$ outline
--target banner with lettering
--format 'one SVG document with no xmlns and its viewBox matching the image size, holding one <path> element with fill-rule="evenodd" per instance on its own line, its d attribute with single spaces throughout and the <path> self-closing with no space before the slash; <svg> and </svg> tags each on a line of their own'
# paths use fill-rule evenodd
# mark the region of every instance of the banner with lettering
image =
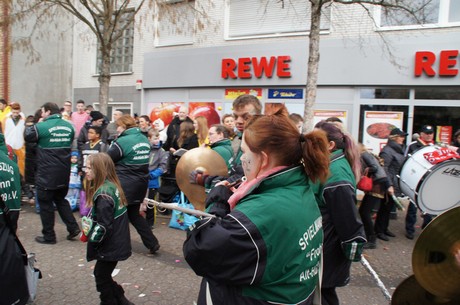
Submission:
<svg viewBox="0 0 460 305">
<path fill-rule="evenodd" d="M 343 126 L 346 131 L 347 127 L 347 111 L 343 110 L 314 110 L 313 125 L 313 126 L 317 124 L 317 123 L 330 117 L 336 117 L 340 119 L 343 123 Z"/>
<path fill-rule="evenodd" d="M 236 88 L 234 89 L 225 89 L 225 99 L 233 100 L 237 98 L 239 96 L 244 94 L 248 94 L 253 95 L 260 99 L 261 97 L 262 99 L 262 88 Z"/>
<path fill-rule="evenodd" d="M 303 99 L 303 89 L 268 89 L 268 99 Z"/>
</svg>

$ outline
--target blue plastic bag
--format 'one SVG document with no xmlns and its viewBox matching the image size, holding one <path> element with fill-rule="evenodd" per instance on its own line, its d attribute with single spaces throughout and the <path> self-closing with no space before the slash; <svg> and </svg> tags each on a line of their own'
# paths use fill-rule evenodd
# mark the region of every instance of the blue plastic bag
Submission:
<svg viewBox="0 0 460 305">
<path fill-rule="evenodd" d="M 182 230 L 186 230 L 197 221 L 200 220 L 196 217 L 177 210 L 173 210 L 171 216 L 170 222 L 169 223 L 169 227 L 178 229 Z M 174 199 L 174 202 L 178 202 L 178 206 L 191 209 L 194 209 L 194 207 L 185 197 L 181 191 L 179 196 L 178 194 Z"/>
</svg>

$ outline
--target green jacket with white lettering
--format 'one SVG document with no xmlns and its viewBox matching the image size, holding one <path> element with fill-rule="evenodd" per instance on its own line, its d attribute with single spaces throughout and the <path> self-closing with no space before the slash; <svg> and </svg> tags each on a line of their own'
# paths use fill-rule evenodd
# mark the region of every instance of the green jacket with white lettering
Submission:
<svg viewBox="0 0 460 305">
<path fill-rule="evenodd" d="M 43 121 L 25 129 L 25 140 L 28 142 L 37 142 L 37 156 L 36 162 L 37 166 L 36 173 L 36 185 L 38 188 L 51 190 L 68 188 L 70 173 L 71 162 L 70 161 L 71 147 L 74 136 L 74 129 L 72 125 L 62 118 L 60 114 L 54 114 L 49 116 Z"/>
<path fill-rule="evenodd" d="M 141 203 L 145 197 L 148 186 L 149 170 L 148 168 L 149 164 L 150 144 L 147 138 L 141 132 L 139 128 L 135 127 L 128 129 L 121 133 L 117 139 L 113 142 L 107 152 L 115 163 L 116 171 L 129 205 Z"/>
<path fill-rule="evenodd" d="M 242 198 L 231 212 L 222 217 L 206 218 L 196 223 L 184 244 L 185 259 L 197 274 L 204 277 L 197 304 L 243 305 L 250 304 L 307 304 L 311 299 L 315 288 L 319 280 L 319 269 L 323 234 L 321 216 L 307 177 L 301 165 L 284 169 L 265 178 Z M 220 215 L 219 208 L 222 202 L 216 199 L 208 211 Z M 205 294 L 210 294 L 211 303 Z"/>
<path fill-rule="evenodd" d="M 19 169 L 17 165 L 14 161 L 10 160 L 8 156 L 2 151 L 0 151 L 0 195 L 8 208 L 12 211 L 19 211 L 21 202 L 21 190 Z M 3 214 L 3 210 L 0 209 L 0 214 Z"/>
</svg>

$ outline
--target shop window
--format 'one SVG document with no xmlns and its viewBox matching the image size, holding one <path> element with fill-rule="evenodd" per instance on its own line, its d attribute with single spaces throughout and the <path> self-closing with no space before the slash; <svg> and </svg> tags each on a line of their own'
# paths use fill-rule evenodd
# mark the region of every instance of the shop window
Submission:
<svg viewBox="0 0 460 305">
<path fill-rule="evenodd" d="M 419 132 L 419 131 L 423 125 L 432 125 L 435 129 L 435 136 L 438 141 L 447 142 L 452 141 L 452 137 L 455 132 L 460 129 L 460 107 L 450 107 L 428 106 L 414 106 L 414 117 L 413 132 Z M 449 136 L 447 140 L 443 139 L 440 139 L 440 129 L 442 126 L 445 131 L 447 128 L 447 132 Z"/>
<path fill-rule="evenodd" d="M 113 44 L 111 60 L 111 73 L 117 73 L 132 72 L 133 56 L 134 34 L 134 20 L 124 29 L 122 33 L 120 38 Z M 102 62 L 102 58 L 101 54 L 99 50 L 99 44 L 98 42 L 97 53 L 97 73 L 100 73 L 100 67 Z M 124 13 L 126 16 L 125 20 L 132 20 L 134 12 L 134 10 L 131 10 Z M 120 28 L 124 27 L 123 23 L 123 19 L 120 19 Z M 113 34 L 117 36 L 117 33 Z"/>
<path fill-rule="evenodd" d="M 460 18 L 460 1 L 455 0 L 391 0 L 396 4 L 409 8 L 414 14 L 410 13 L 406 10 L 399 8 L 382 6 L 377 8 L 377 16 L 376 20 L 379 24 L 379 29 L 411 28 L 458 25 Z"/>
<path fill-rule="evenodd" d="M 381 88 L 366 88 L 360 90 L 360 98 L 363 99 L 409 99 L 410 94 L 410 90 L 408 89 L 403 89 Z"/>
<path fill-rule="evenodd" d="M 158 46 L 168 46 L 177 45 L 192 44 L 194 39 L 195 17 L 195 1 L 191 0 L 186 1 L 180 0 L 169 0 L 164 3 L 158 5 L 156 20 L 155 45 Z"/>
<path fill-rule="evenodd" d="M 460 90 L 459 86 L 454 88 L 421 88 L 415 89 L 415 99 L 441 100 L 460 100 Z"/>
<path fill-rule="evenodd" d="M 310 1 L 306 0 L 288 1 L 275 1 L 257 0 L 253 1 L 241 0 L 227 0 L 227 28 L 226 39 L 234 39 L 258 36 L 271 36 L 288 35 L 305 34 L 310 30 L 311 12 L 311 8 Z M 326 4 L 323 8 L 321 23 L 321 30 L 329 30 L 330 26 L 331 6 Z"/>
</svg>

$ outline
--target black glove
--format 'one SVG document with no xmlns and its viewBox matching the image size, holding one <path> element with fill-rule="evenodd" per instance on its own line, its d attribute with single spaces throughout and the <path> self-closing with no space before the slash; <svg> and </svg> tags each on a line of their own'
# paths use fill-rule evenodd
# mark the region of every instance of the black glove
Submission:
<svg viewBox="0 0 460 305">
<path fill-rule="evenodd" d="M 203 186 L 205 185 L 205 181 L 206 179 L 209 175 L 205 172 L 199 169 L 195 169 L 197 170 L 193 170 L 189 175 L 189 181 L 191 184 L 195 184 Z"/>
<path fill-rule="evenodd" d="M 222 186 L 217 186 L 213 188 L 207 196 L 205 203 L 206 203 L 206 208 L 213 204 L 208 213 L 215 214 L 220 217 L 222 217 L 229 213 L 230 213 L 230 207 L 228 203 L 229 198 L 233 193 L 228 187 L 220 185 Z"/>
</svg>

